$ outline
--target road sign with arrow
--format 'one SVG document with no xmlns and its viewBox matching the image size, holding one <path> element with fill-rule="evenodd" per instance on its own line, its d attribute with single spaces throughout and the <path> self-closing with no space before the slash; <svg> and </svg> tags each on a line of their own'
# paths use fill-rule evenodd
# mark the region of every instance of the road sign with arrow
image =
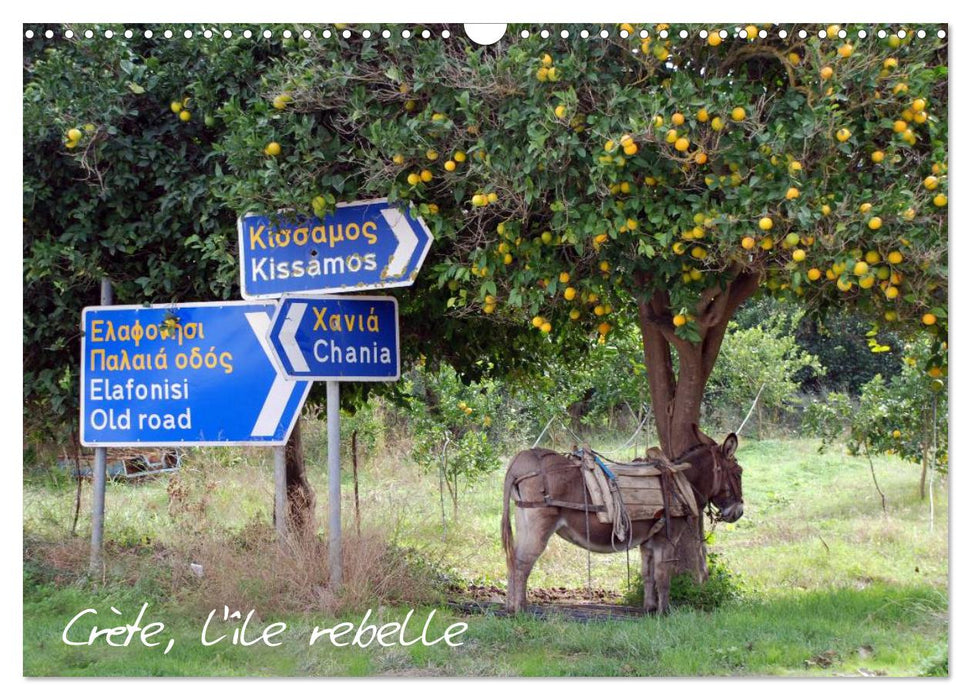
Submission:
<svg viewBox="0 0 971 700">
<path fill-rule="evenodd" d="M 247 299 L 276 298 L 286 294 L 345 292 L 412 285 L 433 238 L 422 218 L 411 215 L 407 203 L 389 203 L 387 198 L 338 204 L 335 212 L 323 218 L 243 215 L 238 222 L 242 296 Z"/>
<path fill-rule="evenodd" d="M 82 315 L 81 412 L 81 443 L 88 446 L 177 445 L 285 445 L 312 383 L 293 380 L 278 372 L 267 337 L 276 305 L 272 302 L 218 302 L 144 306 L 110 306 L 85 308 Z"/>
<path fill-rule="evenodd" d="M 269 342 L 284 373 L 294 378 L 333 381 L 394 381 L 400 377 L 400 362 L 397 300 L 393 297 L 349 296 L 312 297 L 287 297 L 282 299 L 269 331 Z"/>
</svg>

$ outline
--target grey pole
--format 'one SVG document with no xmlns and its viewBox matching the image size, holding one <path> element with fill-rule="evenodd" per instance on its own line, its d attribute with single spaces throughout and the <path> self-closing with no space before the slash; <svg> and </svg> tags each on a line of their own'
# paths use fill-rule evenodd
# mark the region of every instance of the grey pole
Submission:
<svg viewBox="0 0 971 700">
<path fill-rule="evenodd" d="M 103 569 L 103 543 L 106 479 L 106 448 L 100 447 L 95 449 L 93 477 L 92 529 L 89 573 L 95 576 L 99 575 Z M 110 279 L 104 277 L 101 281 L 101 297 L 100 301 L 102 306 L 110 306 L 113 302 L 113 297 Z"/>
<path fill-rule="evenodd" d="M 287 513 L 286 482 L 286 446 L 274 447 L 274 467 L 276 530 L 278 539 L 281 543 L 285 543 L 288 534 Z"/>
<path fill-rule="evenodd" d="M 329 526 L 329 538 L 328 555 L 332 587 L 337 588 L 342 584 L 341 523 L 340 446 L 339 381 L 326 381 L 326 390 L 328 443 Z"/>
</svg>

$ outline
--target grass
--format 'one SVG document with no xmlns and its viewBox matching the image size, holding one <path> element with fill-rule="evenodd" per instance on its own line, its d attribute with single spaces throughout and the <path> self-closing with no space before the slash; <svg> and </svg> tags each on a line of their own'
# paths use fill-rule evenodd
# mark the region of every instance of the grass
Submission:
<svg viewBox="0 0 971 700">
<path fill-rule="evenodd" d="M 93 675 L 284 676 L 429 675 L 466 676 L 906 676 L 947 673 L 948 605 L 947 492 L 937 480 L 934 519 L 917 492 L 918 467 L 883 456 L 874 460 L 875 473 L 888 504 L 884 514 L 866 460 L 831 451 L 820 454 L 813 440 L 745 441 L 737 454 L 745 470 L 746 515 L 735 524 L 718 524 L 711 548 L 743 584 L 743 597 L 709 612 L 680 607 L 665 618 L 601 623 L 455 615 L 427 587 L 428 578 L 448 571 L 452 579 L 505 586 L 505 569 L 498 534 L 502 474 L 498 472 L 462 493 L 457 527 L 447 502 L 444 529 L 436 479 L 380 450 L 361 462 L 361 539 L 354 534 L 353 493 L 348 474 L 343 493 L 346 555 L 357 555 L 351 586 L 358 595 L 338 600 L 328 588 L 325 549 L 300 550 L 288 560 L 271 541 L 272 467 L 267 450 L 196 450 L 180 476 L 137 484 L 109 483 L 107 501 L 108 570 L 97 586 L 85 577 L 89 504 L 83 501 L 79 537 L 67 537 L 73 512 L 74 484 L 45 470 L 24 476 L 24 671 L 29 676 Z M 402 621 L 411 607 L 420 621 L 435 610 L 434 631 L 461 620 L 469 625 L 461 646 L 334 647 L 328 643 L 306 644 L 313 626 L 359 620 L 369 606 L 384 621 Z M 169 655 L 137 644 L 126 648 L 66 646 L 59 639 L 66 622 L 83 608 L 98 608 L 98 624 L 119 624 L 110 606 L 133 616 L 144 602 L 176 641 Z M 257 608 L 257 632 L 272 621 L 288 624 L 281 647 L 202 646 L 198 637 L 209 610 L 226 604 Z M 530 587 L 584 588 L 587 583 L 587 553 L 554 537 L 530 579 Z M 628 577 L 625 554 L 592 556 L 592 585 L 621 593 Z M 326 523 L 326 462 L 315 459 L 310 476 L 318 495 L 317 523 Z M 319 454 L 322 437 L 313 425 L 307 428 L 308 454 Z M 189 561 L 203 561 L 207 572 L 201 580 L 188 573 Z"/>
</svg>

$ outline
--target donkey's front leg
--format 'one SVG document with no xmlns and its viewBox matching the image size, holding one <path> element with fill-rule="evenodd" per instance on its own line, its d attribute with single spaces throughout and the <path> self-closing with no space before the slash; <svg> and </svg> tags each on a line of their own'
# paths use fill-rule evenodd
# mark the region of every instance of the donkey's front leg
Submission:
<svg viewBox="0 0 971 700">
<path fill-rule="evenodd" d="M 655 580 L 655 565 L 653 548 L 650 541 L 646 541 L 640 545 L 641 561 L 641 573 L 643 582 L 644 594 L 643 606 L 646 612 L 653 613 L 657 612 L 658 602 Z"/>
</svg>

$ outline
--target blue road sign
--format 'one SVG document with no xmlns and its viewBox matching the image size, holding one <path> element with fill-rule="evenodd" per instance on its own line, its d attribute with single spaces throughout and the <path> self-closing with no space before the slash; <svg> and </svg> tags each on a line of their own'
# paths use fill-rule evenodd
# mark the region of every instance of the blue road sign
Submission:
<svg viewBox="0 0 971 700">
<path fill-rule="evenodd" d="M 275 223 L 270 217 L 247 214 L 238 219 L 241 285 L 242 296 L 247 299 L 275 298 L 287 294 L 340 292 L 408 286 L 413 283 L 428 251 L 432 236 L 422 219 L 411 215 L 407 204 L 391 204 L 385 199 L 338 204 L 335 212 L 321 219 L 309 217 L 282 218 Z"/>
<path fill-rule="evenodd" d="M 312 383 L 293 380 L 278 373 L 266 336 L 277 304 L 270 302 L 221 302 L 168 305 L 87 307 L 82 313 L 81 412 L 81 444 L 88 446 L 175 445 L 285 445 Z"/>
<path fill-rule="evenodd" d="M 339 381 L 392 381 L 400 378 L 400 362 L 397 300 L 392 297 L 346 296 L 309 297 L 286 297 L 281 300 L 269 332 L 269 341 L 285 374 L 300 379 Z"/>
</svg>

